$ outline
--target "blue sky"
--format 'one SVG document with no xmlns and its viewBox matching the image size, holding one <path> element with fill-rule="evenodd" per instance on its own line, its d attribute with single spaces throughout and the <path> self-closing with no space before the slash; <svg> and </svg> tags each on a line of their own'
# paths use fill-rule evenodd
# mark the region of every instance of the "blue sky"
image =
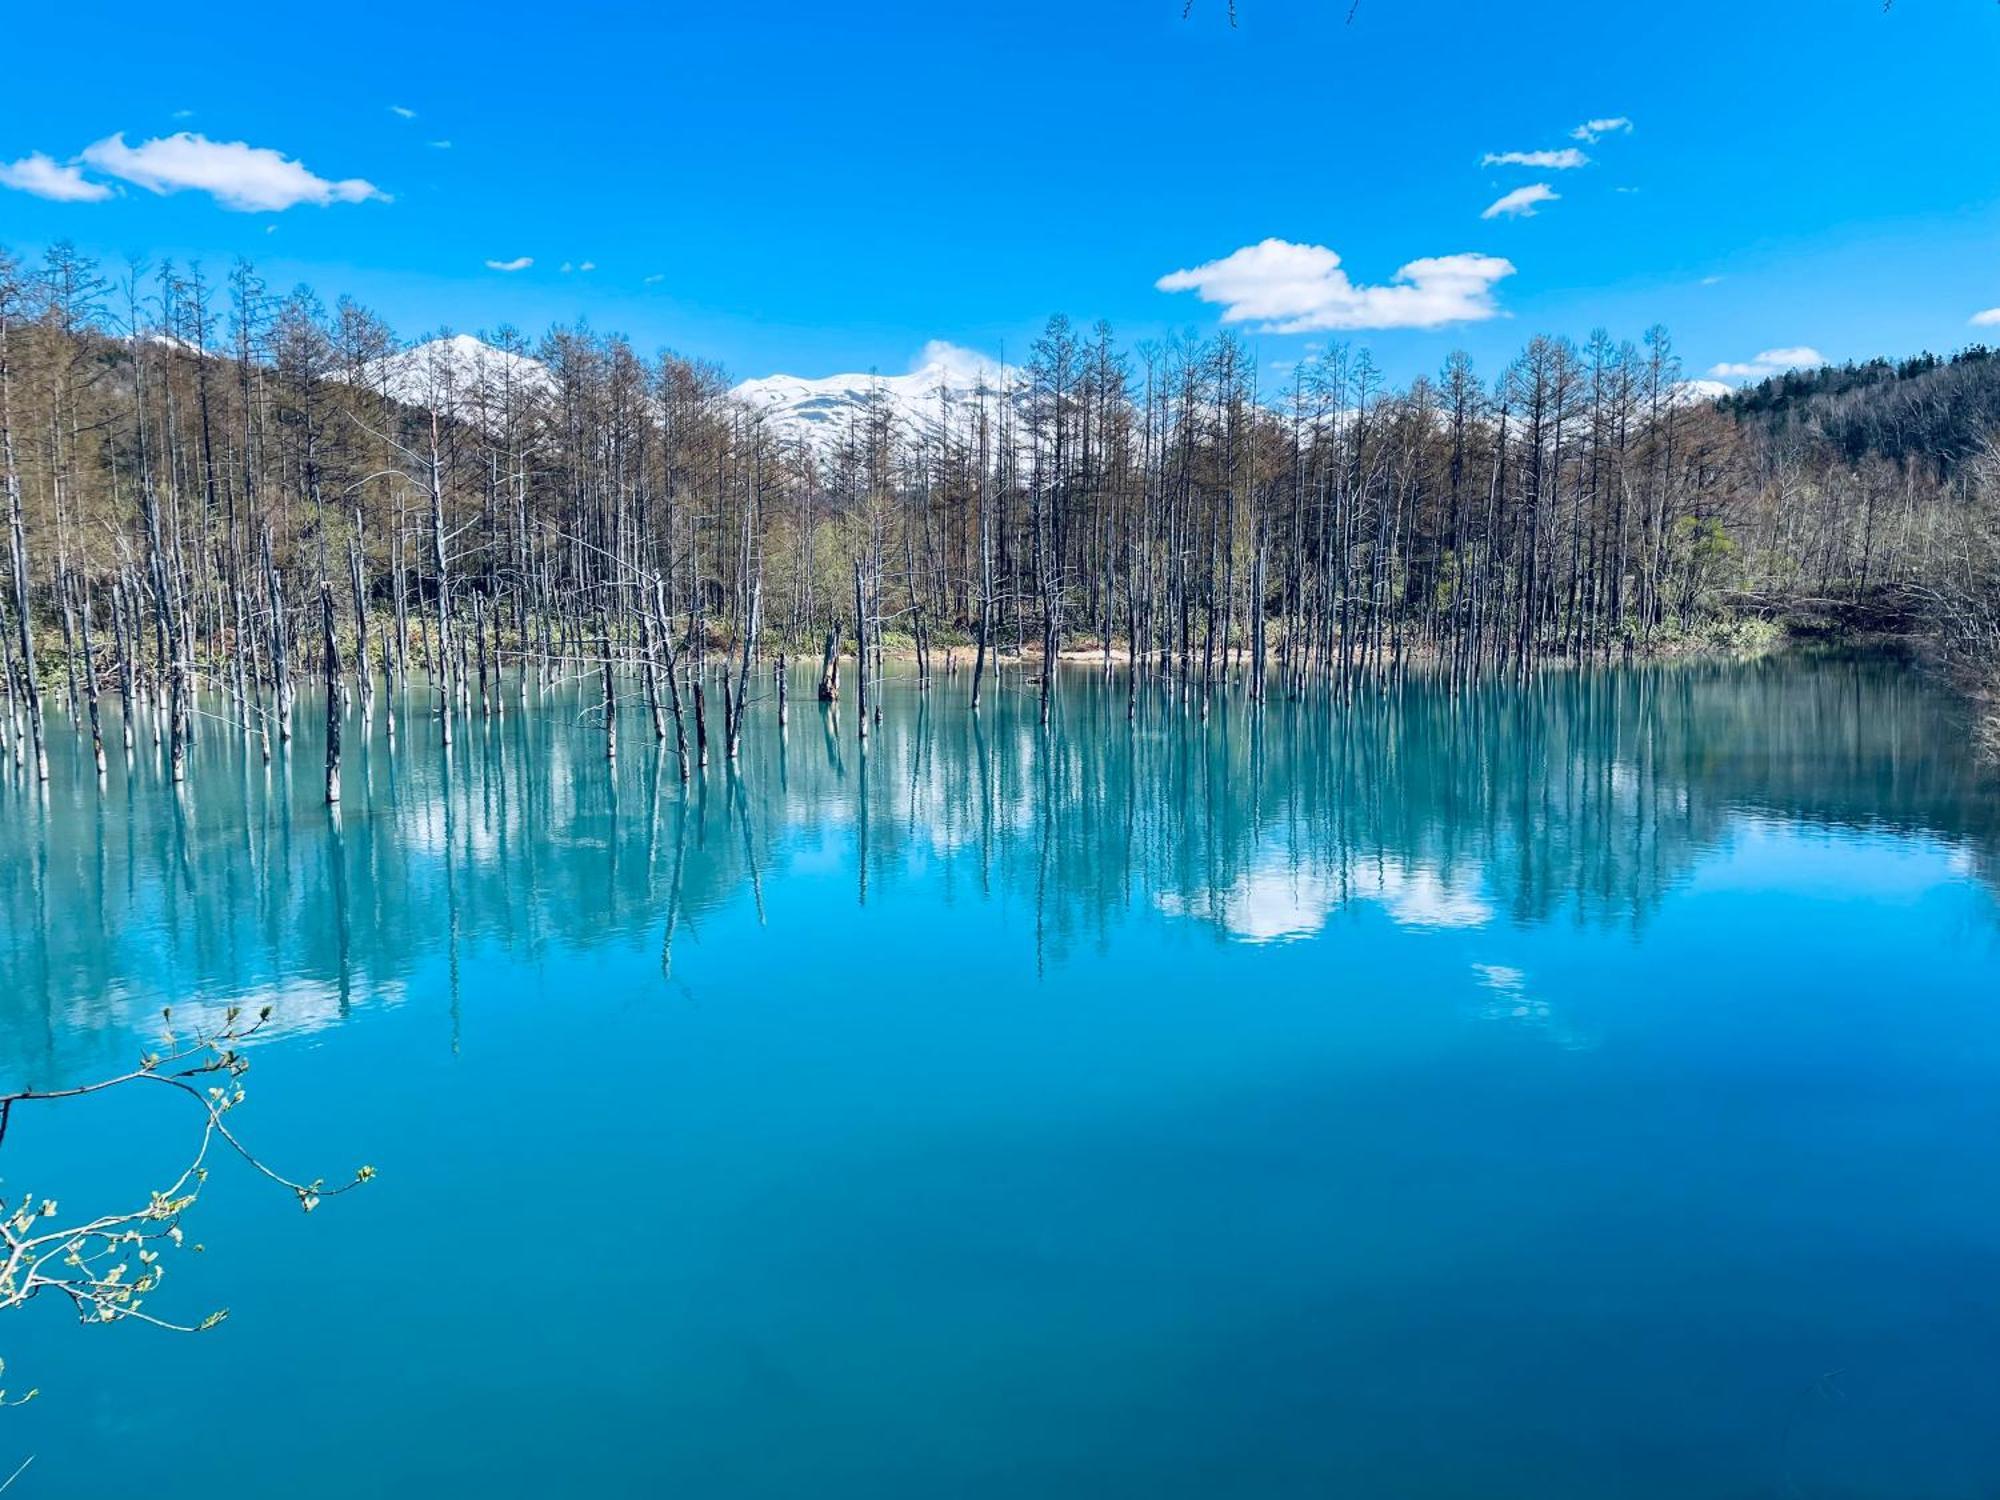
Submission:
<svg viewBox="0 0 2000 1500">
<path fill-rule="evenodd" d="M 170 6 L 12 7 L 5 26 L 12 58 L 76 61 L 10 70 L 0 115 L 0 242 L 30 254 L 63 237 L 104 258 L 255 259 L 271 285 L 354 293 L 407 335 L 578 320 L 724 363 L 734 375 L 906 369 L 927 340 L 1017 353 L 1051 312 L 1109 320 L 1127 343 L 1185 327 L 1212 332 L 1231 309 L 1270 370 L 1333 338 L 1362 343 L 1400 380 L 1465 346 L 1489 374 L 1534 331 L 1631 336 L 1664 321 L 1693 373 L 1802 348 L 1836 360 L 2000 337 L 1969 320 L 2000 302 L 2000 5 L 1968 0 L 1743 0 L 1640 6 L 1605 0 L 1358 0 L 1265 0 L 1194 0 L 1038 0 L 959 6 L 904 2 L 521 6 L 446 2 L 396 8 L 206 7 L 195 38 Z M 1484 164 L 1487 154 L 1570 151 L 1590 157 L 1585 166 Z M 1526 214 L 1485 211 L 1537 184 L 1558 195 Z M 1572 133 L 1590 119 L 1630 121 L 1583 141 Z M 1439 263 L 1385 297 L 1402 266 Z"/>
</svg>

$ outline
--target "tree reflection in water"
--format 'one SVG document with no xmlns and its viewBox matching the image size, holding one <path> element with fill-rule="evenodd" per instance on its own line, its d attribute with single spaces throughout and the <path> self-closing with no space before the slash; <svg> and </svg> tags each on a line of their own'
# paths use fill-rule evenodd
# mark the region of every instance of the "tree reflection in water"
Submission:
<svg viewBox="0 0 2000 1500">
<path fill-rule="evenodd" d="M 924 695 L 892 676 L 880 725 L 858 742 L 851 707 L 821 705 L 795 684 L 787 730 L 769 702 L 753 704 L 738 762 L 716 757 L 683 788 L 669 748 L 652 750 L 636 715 L 617 763 L 606 765 L 588 691 L 557 693 L 469 726 L 447 752 L 423 732 L 420 701 L 399 704 L 400 737 L 350 712 L 345 798 L 334 814 L 322 807 L 313 712 L 303 709 L 289 755 L 272 763 L 219 725 L 196 744 L 186 787 L 177 795 L 149 746 L 98 786 L 84 737 L 56 733 L 46 797 L 16 775 L 0 783 L 0 965 L 10 980 L 0 1004 L 0 1042 L 12 1056 L 47 1058 L 93 1034 L 123 1038 L 168 1004 L 217 1008 L 280 997 L 287 1028 L 330 1024 L 357 1002 L 396 1003 L 418 963 L 445 957 L 456 1019 L 463 947 L 491 943 L 525 964 L 556 946 L 655 945 L 670 983 L 677 944 L 698 939 L 704 913 L 748 899 L 772 942 L 786 940 L 786 871 L 800 861 L 847 860 L 861 904 L 906 882 L 936 882 L 947 901 L 1027 901 L 1038 965 L 1059 964 L 1080 943 L 1108 946 L 1140 907 L 1250 942 L 1308 936 L 1349 903 L 1372 902 L 1413 927 L 1573 921 L 1644 925 L 1667 891 L 1745 818 L 1918 833 L 1949 843 L 1990 880 L 2000 805 L 1955 705 L 1892 663 L 1777 660 L 1574 671 L 1455 696 L 1422 679 L 1351 704 L 1224 701 L 1207 720 L 1144 690 L 1128 720 L 1125 687 L 1084 669 L 1065 675 L 1051 726 L 1039 725 L 1033 687 L 1007 671 L 973 714 L 957 681 Z"/>
</svg>

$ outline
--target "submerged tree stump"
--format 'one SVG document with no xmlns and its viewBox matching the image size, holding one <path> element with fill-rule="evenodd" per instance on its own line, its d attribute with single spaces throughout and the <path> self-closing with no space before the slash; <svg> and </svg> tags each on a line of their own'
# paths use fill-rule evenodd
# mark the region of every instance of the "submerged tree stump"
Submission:
<svg viewBox="0 0 2000 1500">
<path fill-rule="evenodd" d="M 837 701 L 839 693 L 839 675 L 838 636 L 836 631 L 830 629 L 827 633 L 824 646 L 822 667 L 817 692 L 818 701 L 831 702 Z"/>
</svg>

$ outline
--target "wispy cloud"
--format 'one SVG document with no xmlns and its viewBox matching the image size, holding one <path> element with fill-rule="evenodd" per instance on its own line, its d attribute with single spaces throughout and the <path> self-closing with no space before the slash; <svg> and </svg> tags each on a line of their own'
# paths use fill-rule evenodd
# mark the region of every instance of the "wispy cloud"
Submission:
<svg viewBox="0 0 2000 1500">
<path fill-rule="evenodd" d="M 176 120 L 181 120 L 192 118 L 195 112 L 194 110 L 187 108 L 173 110 L 170 117 Z"/>
<path fill-rule="evenodd" d="M 2000 326 L 2000 307 L 1993 307 L 1975 313 L 1969 320 L 1970 326 L 1981 327 L 1989 327 Z"/>
<path fill-rule="evenodd" d="M 1203 301 L 1223 306 L 1224 323 L 1254 322 L 1267 331 L 1285 333 L 1346 329 L 1433 328 L 1452 323 L 1489 319 L 1499 314 L 1493 288 L 1517 269 L 1504 258 L 1467 253 L 1413 260 L 1401 267 L 1387 285 L 1355 284 L 1341 267 L 1340 256 L 1329 248 L 1270 238 L 1218 260 L 1160 277 L 1155 286 L 1165 292 L 1194 291 Z"/>
<path fill-rule="evenodd" d="M 1810 369 L 1827 363 L 1819 351 L 1809 346 L 1793 346 L 1763 350 L 1747 361 L 1718 363 L 1708 372 L 1713 376 L 1726 379 L 1761 379 L 1795 369 Z"/>
<path fill-rule="evenodd" d="M 1005 368 L 1000 361 L 974 350 L 947 340 L 931 339 L 923 345 L 911 363 L 909 374 L 936 374 L 939 383 L 958 388 L 972 388 L 983 380 L 991 380 Z"/>
<path fill-rule="evenodd" d="M 1590 157 L 1577 148 L 1563 148 L 1551 150 L 1490 152 L 1482 158 L 1482 166 L 1518 166 L 1554 170 L 1571 170 L 1589 165 Z"/>
<path fill-rule="evenodd" d="M 564 261 L 559 269 L 562 274 L 570 274 L 575 271 L 584 273 L 593 272 L 597 267 L 594 261 L 586 260 L 579 263 Z"/>
<path fill-rule="evenodd" d="M 428 141 L 429 146 L 434 149 L 445 150 L 451 149 L 453 145 L 452 141 L 447 139 Z"/>
<path fill-rule="evenodd" d="M 388 199 L 388 195 L 364 179 L 329 180 L 316 175 L 298 161 L 269 148 L 253 147 L 244 142 L 217 142 L 187 131 L 129 146 L 120 132 L 84 149 L 81 161 L 107 174 L 161 195 L 187 189 L 206 192 L 225 208 L 243 211 L 280 211 L 302 203 L 321 205 Z"/>
<path fill-rule="evenodd" d="M 1547 183 L 1538 183 L 1511 190 L 1482 211 L 1481 218 L 1489 220 L 1503 216 L 1534 217 L 1537 204 L 1559 200 L 1560 196 Z"/>
<path fill-rule="evenodd" d="M 1625 117 L 1592 118 L 1571 130 L 1571 138 L 1587 143 L 1594 143 L 1604 136 L 1612 134 L 1630 134 L 1633 128 L 1632 120 Z"/>
<path fill-rule="evenodd" d="M 512 273 L 527 269 L 534 264 L 533 257 L 522 256 L 509 260 L 487 259 L 484 263 L 488 269 L 505 273 Z"/>
<path fill-rule="evenodd" d="M 96 202 L 111 197 L 112 191 L 108 186 L 85 179 L 79 165 L 58 163 L 46 154 L 37 152 L 10 163 L 0 163 L 0 185 L 53 201 L 68 202 Z"/>
<path fill-rule="evenodd" d="M 389 112 L 405 120 L 416 119 L 416 113 L 413 109 L 400 105 L 391 105 L 387 107 Z"/>
<path fill-rule="evenodd" d="M 642 280 L 642 284 L 650 286 L 661 283 L 665 278 L 664 273 L 655 273 L 645 276 Z"/>
</svg>

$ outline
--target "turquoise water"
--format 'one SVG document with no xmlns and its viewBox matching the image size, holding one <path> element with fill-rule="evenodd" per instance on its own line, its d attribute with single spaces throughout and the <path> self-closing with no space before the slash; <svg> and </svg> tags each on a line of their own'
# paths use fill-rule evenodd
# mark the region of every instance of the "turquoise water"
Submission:
<svg viewBox="0 0 2000 1500">
<path fill-rule="evenodd" d="M 148 736 L 103 788 L 61 727 L 47 796 L 0 777 L 0 1082 L 76 1080 L 136 1056 L 160 1006 L 275 1005 L 236 1124 L 282 1169 L 337 1178 L 370 1161 L 380 1180 L 310 1216 L 242 1170 L 218 1170 L 154 1310 L 233 1317 L 206 1336 L 80 1326 L 49 1300 L 0 1319 L 8 1385 L 43 1395 L 0 1419 L 0 1477 L 32 1453 L 20 1495 L 286 1496 L 1379 1497 L 1991 1496 L 2000 1486 L 2000 787 L 1973 762 L 1963 715 L 1896 665 L 1775 661 L 1554 675 L 1453 700 L 1422 684 L 1352 707 L 1222 704 L 1208 721 L 1080 670 L 1065 677 L 1050 730 L 1011 671 L 973 718 L 959 678 L 924 698 L 896 680 L 865 748 L 797 687 L 786 732 L 759 703 L 735 774 L 719 754 L 686 795 L 635 706 L 612 771 L 585 693 L 515 700 L 444 755 L 409 704 L 397 740 L 351 716 L 342 812 L 321 807 L 315 706 L 272 767 L 211 721 L 177 799 Z M 187 1144 L 189 1121 L 156 1099 L 24 1108 L 0 1153 L 5 1185 L 90 1210 L 141 1194 Z"/>
</svg>

